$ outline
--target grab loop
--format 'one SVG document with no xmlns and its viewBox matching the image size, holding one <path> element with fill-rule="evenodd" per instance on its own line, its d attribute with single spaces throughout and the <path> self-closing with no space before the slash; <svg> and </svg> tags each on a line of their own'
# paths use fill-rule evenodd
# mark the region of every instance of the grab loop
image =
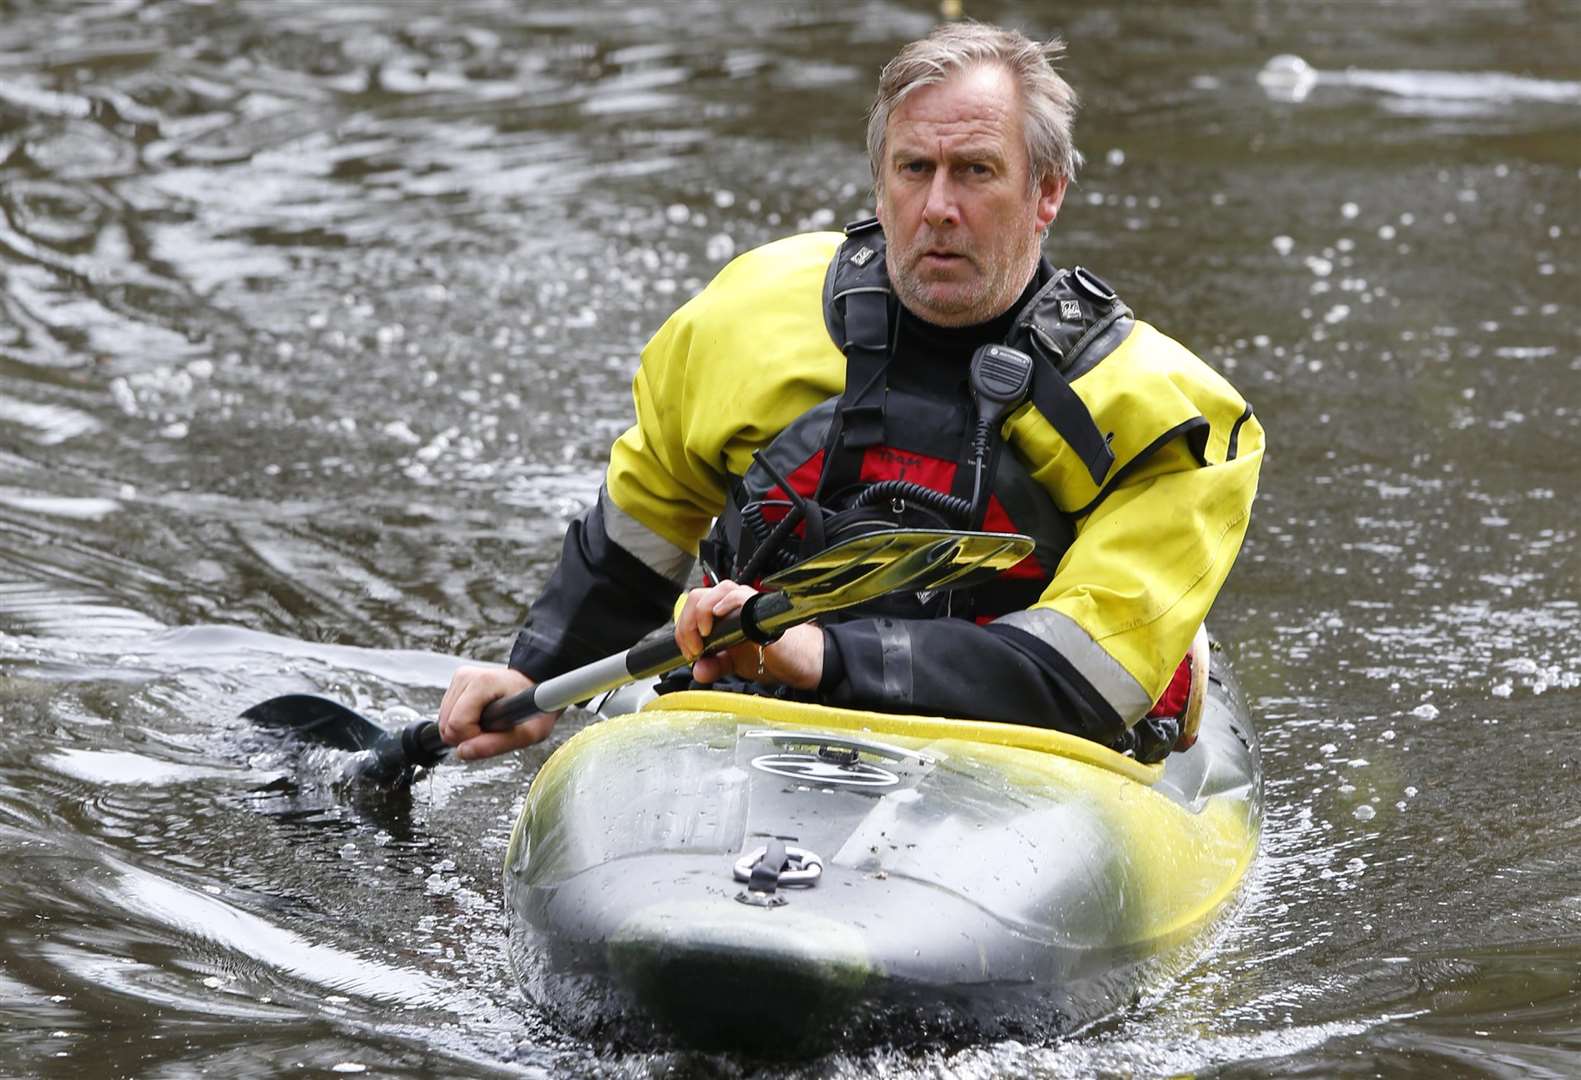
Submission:
<svg viewBox="0 0 1581 1080">
<path fill-rule="evenodd" d="M 810 850 L 785 844 L 776 838 L 765 844 L 746 853 L 734 864 L 734 876 L 737 881 L 745 883 L 748 888 L 736 897 L 741 902 L 759 906 L 778 906 L 786 901 L 776 893 L 781 886 L 813 886 L 820 879 L 823 867 L 821 858 Z"/>
</svg>

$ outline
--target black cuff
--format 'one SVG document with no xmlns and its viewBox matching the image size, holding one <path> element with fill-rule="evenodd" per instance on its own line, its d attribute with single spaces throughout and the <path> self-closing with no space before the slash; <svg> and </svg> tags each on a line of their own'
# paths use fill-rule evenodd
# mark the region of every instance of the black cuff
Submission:
<svg viewBox="0 0 1581 1080">
<path fill-rule="evenodd" d="M 821 696 L 829 693 L 846 678 L 846 666 L 837 640 L 827 629 L 823 629 L 823 665 L 821 677 L 816 692 Z"/>
</svg>

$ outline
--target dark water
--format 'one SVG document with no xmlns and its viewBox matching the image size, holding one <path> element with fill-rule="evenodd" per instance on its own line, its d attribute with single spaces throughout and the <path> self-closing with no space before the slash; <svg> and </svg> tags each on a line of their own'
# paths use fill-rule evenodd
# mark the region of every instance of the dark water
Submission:
<svg viewBox="0 0 1581 1080">
<path fill-rule="evenodd" d="M 533 1014 L 506 977 L 496 869 L 523 789 L 545 753 L 439 772 L 404 801 L 379 802 L 334 784 L 334 761 L 294 757 L 235 719 L 240 708 L 275 693 L 316 688 L 393 723 L 434 709 L 455 654 L 498 659 L 626 418 L 633 357 L 648 333 L 736 250 L 859 215 L 867 198 L 860 120 L 878 64 L 938 16 L 931 2 L 197 2 L 0 0 L 0 881 L 0 1072 L 25 1076 L 370 1073 L 379 1075 L 742 1073 L 747 1062 L 612 1051 L 560 1037 Z M 1577 553 L 1581 428 L 1581 7 L 1572 1 L 1352 3 L 1067 4 L 967 3 L 968 14 L 1066 34 L 1087 106 L 1078 135 L 1091 163 L 1058 221 L 1050 252 L 1108 275 L 1137 310 L 1223 368 L 1253 399 L 1272 444 L 1252 535 L 1216 618 L 1253 697 L 1267 752 L 1271 817 L 1243 912 L 1195 968 L 1133 1009 L 1059 1045 L 842 1055 L 808 1065 L 808 1076 L 1573 1075 L 1581 1071 L 1581 753 L 1581 557 Z M 1258 81 L 1277 54 L 1303 56 L 1313 78 Z"/>
</svg>

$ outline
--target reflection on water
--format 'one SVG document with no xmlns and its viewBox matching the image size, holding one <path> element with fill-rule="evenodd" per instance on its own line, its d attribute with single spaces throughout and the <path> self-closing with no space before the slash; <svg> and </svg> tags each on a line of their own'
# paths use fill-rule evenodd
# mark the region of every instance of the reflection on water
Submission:
<svg viewBox="0 0 1581 1080">
<path fill-rule="evenodd" d="M 316 688 L 393 725 L 432 711 L 458 654 L 497 660 L 626 419 L 633 357 L 649 331 L 736 252 L 797 229 L 832 227 L 866 209 L 860 118 L 878 64 L 934 20 L 932 3 L 666 4 L 30 2 L 0 6 L 0 823 L 8 889 L 0 901 L 0 994 L 7 1059 L 25 1074 L 273 1074 L 297 1066 L 399 1074 L 738 1074 L 743 1063 L 575 1045 L 547 1029 L 507 982 L 496 870 L 525 783 L 547 753 L 447 770 L 395 800 L 344 787 L 332 752 L 296 753 L 236 720 L 239 709 L 276 693 Z M 1217 619 L 1255 701 L 1269 768 L 1270 823 L 1243 909 L 1200 964 L 1129 1011 L 1063 1044 L 834 1056 L 807 1075 L 1414 1074 L 1572 1075 L 1580 1067 L 1573 719 L 1581 694 L 1575 460 L 1581 448 L 1577 266 L 1581 12 L 1574 3 L 1090 5 L 1050 28 L 1045 7 L 1004 0 L 966 13 L 1068 35 L 1089 167 L 1061 213 L 1051 254 L 1104 272 L 1138 311 L 1207 356 L 1249 393 L 1273 440 L 1256 526 Z"/>
</svg>

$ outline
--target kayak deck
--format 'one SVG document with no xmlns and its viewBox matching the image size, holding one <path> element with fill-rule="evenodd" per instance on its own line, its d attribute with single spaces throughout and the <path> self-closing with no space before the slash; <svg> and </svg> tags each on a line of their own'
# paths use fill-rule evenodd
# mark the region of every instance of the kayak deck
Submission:
<svg viewBox="0 0 1581 1080">
<path fill-rule="evenodd" d="M 1211 691 L 1198 747 L 1150 767 L 1071 735 L 1015 725 L 840 710 L 758 697 L 701 691 L 665 695 L 639 712 L 588 726 L 539 770 L 512 838 L 505 869 L 513 965 L 528 995 L 567 1027 L 602 1036 L 794 1052 L 832 1040 L 907 1039 L 912 1034 L 1038 1038 L 1071 1029 L 1121 1004 L 1227 907 L 1255 853 L 1262 805 L 1255 743 L 1234 683 L 1219 679 Z M 822 871 L 811 885 L 779 887 L 772 905 L 750 902 L 735 865 L 775 839 L 816 855 Z"/>
</svg>

